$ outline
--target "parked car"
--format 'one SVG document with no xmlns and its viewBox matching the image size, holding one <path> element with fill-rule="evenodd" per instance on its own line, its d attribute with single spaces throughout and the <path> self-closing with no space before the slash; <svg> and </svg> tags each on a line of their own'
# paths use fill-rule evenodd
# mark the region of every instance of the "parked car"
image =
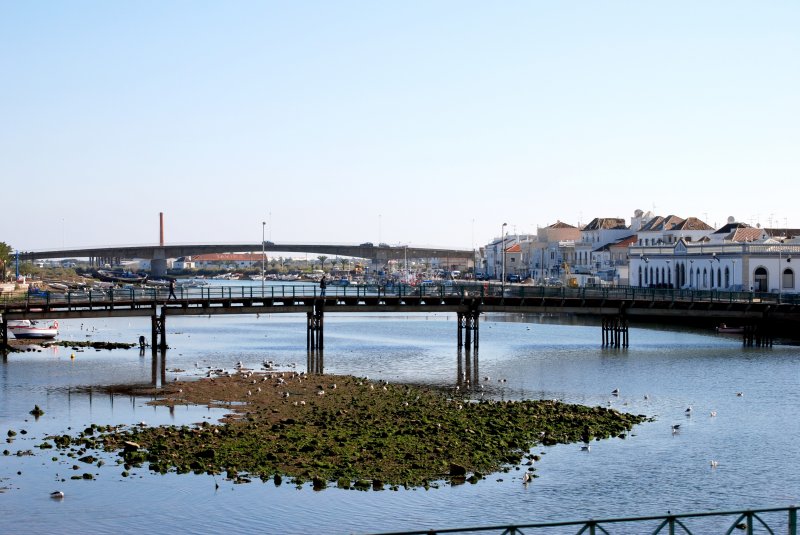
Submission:
<svg viewBox="0 0 800 535">
<path fill-rule="evenodd" d="M 507 277 L 507 281 L 513 283 L 517 283 L 521 282 L 521 278 L 520 275 L 514 274 L 508 274 Z"/>
</svg>

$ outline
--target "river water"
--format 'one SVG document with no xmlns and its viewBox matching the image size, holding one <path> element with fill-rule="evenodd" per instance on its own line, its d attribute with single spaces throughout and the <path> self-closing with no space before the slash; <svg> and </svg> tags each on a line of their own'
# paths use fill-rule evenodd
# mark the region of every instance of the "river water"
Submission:
<svg viewBox="0 0 800 535">
<path fill-rule="evenodd" d="M 168 349 L 165 368 L 138 349 L 76 352 L 66 348 L 9 354 L 0 366 L 0 434 L 14 429 L 18 434 L 3 447 L 12 455 L 0 457 L 0 510 L 4 533 L 90 532 L 95 533 L 144 532 L 203 533 L 233 532 L 286 533 L 360 533 L 536 522 L 784 506 L 800 503 L 800 347 L 743 348 L 738 337 L 685 329 L 631 328 L 628 350 L 601 348 L 600 325 L 571 320 L 507 315 L 482 316 L 479 352 L 458 359 L 455 315 L 326 315 L 324 372 L 357 375 L 397 382 L 454 386 L 466 372 L 484 383 L 486 395 L 501 399 L 557 399 L 589 405 L 603 405 L 656 418 L 635 428 L 627 438 L 594 442 L 588 452 L 573 444 L 533 448 L 544 455 L 537 465 L 538 478 L 526 486 L 521 483 L 522 470 L 493 474 L 477 484 L 424 489 L 358 492 L 330 488 L 322 491 L 257 481 L 243 486 L 205 475 L 154 475 L 142 467 L 125 479 L 111 457 L 103 468 L 92 467 L 38 448 L 47 434 L 76 433 L 91 424 L 180 424 L 215 420 L 223 413 L 202 407 L 153 408 L 146 398 L 105 394 L 91 388 L 114 384 L 148 384 L 202 375 L 204 366 L 232 368 L 240 361 L 257 369 L 265 359 L 299 370 L 306 369 L 305 315 L 276 315 L 167 318 Z M 149 335 L 149 318 L 60 321 L 62 340 L 136 341 L 140 334 Z M 46 412 L 36 421 L 28 413 L 36 403 Z M 70 480 L 71 475 L 94 472 L 95 480 Z M 62 501 L 48 497 L 56 489 L 66 493 Z M 35 455 L 15 455 L 30 449 Z"/>
</svg>

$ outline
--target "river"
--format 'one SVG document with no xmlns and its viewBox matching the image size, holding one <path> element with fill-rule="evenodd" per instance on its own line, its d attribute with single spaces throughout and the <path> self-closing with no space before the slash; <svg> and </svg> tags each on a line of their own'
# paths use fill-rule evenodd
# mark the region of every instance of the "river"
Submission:
<svg viewBox="0 0 800 535">
<path fill-rule="evenodd" d="M 631 328 L 629 349 L 600 348 L 600 326 L 579 321 L 507 315 L 481 317 L 479 353 L 468 370 L 484 384 L 486 395 L 501 399 L 557 398 L 567 402 L 608 406 L 656 418 L 635 428 L 628 437 L 594 442 L 588 452 L 575 445 L 536 447 L 538 478 L 526 486 L 521 483 L 522 471 L 492 474 L 478 484 L 392 491 L 314 490 L 257 481 L 242 485 L 204 475 L 154 475 L 142 467 L 125 479 L 111 457 L 101 469 L 59 456 L 57 451 L 36 448 L 48 434 L 76 433 L 91 424 L 183 424 L 217 419 L 223 412 L 202 407 L 155 408 L 145 404 L 149 399 L 86 390 L 111 384 L 146 384 L 163 379 L 148 351 L 141 357 L 138 349 L 77 352 L 65 347 L 7 355 L 0 368 L 0 433 L 18 432 L 3 448 L 11 453 L 0 460 L 0 509 L 4 533 L 88 532 L 95 533 L 146 532 L 199 533 L 239 532 L 280 533 L 359 533 L 628 516 L 786 506 L 800 502 L 800 421 L 795 410 L 800 404 L 800 347 L 743 348 L 739 337 L 685 329 Z M 455 316 L 446 314 L 377 315 L 326 315 L 324 363 L 325 373 L 357 375 L 397 382 L 454 386 L 460 379 Z M 167 327 L 169 347 L 163 381 L 201 376 L 207 366 L 232 368 L 240 361 L 257 369 L 265 359 L 299 371 L 306 369 L 305 315 L 169 317 Z M 149 334 L 149 318 L 61 320 L 61 340 L 136 341 L 140 334 Z M 46 413 L 36 421 L 28 412 L 37 403 Z M 72 474 L 95 473 L 95 480 L 70 480 Z M 48 497 L 54 489 L 65 492 L 63 501 Z M 15 455 L 30 449 L 35 455 Z"/>
</svg>

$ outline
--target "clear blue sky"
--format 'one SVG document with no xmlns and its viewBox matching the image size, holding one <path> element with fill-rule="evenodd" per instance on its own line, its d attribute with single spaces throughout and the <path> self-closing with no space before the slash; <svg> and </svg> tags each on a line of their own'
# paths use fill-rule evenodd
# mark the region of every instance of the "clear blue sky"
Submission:
<svg viewBox="0 0 800 535">
<path fill-rule="evenodd" d="M 720 226 L 730 214 L 744 222 L 800 227 L 797 210 L 800 184 L 800 3 L 716 1 L 623 2 L 465 1 L 254 1 L 14 1 L 0 1 L 0 240 L 24 250 L 66 246 L 156 243 L 159 211 L 165 212 L 167 242 L 261 240 L 262 221 L 268 221 L 267 238 L 277 242 L 378 242 L 460 246 L 482 245 L 499 234 L 503 222 L 521 233 L 562 220 L 576 225 L 598 217 L 630 217 L 636 208 L 699 218 Z"/>
</svg>

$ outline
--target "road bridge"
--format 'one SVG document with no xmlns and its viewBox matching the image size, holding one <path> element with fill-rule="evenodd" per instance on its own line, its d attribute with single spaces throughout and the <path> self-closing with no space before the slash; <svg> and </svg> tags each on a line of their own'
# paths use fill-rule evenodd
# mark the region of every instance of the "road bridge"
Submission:
<svg viewBox="0 0 800 535">
<path fill-rule="evenodd" d="M 304 243 L 276 243 L 266 240 L 262 246 L 262 242 L 205 243 L 130 245 L 56 249 L 32 251 L 20 251 L 20 261 L 30 261 L 57 258 L 89 258 L 96 264 L 117 263 L 122 259 L 142 258 L 151 260 L 152 276 L 157 277 L 166 275 L 166 259 L 214 253 L 251 252 L 264 252 L 306 253 L 368 259 L 375 265 L 384 265 L 390 260 L 415 259 L 438 259 L 439 265 L 448 269 L 454 269 L 454 266 L 474 267 L 475 252 L 471 250 L 452 248 L 437 248 L 406 245 L 391 246 L 386 244 L 376 245 L 369 243 L 356 244 Z"/>
<path fill-rule="evenodd" d="M 6 299 L 0 303 L 2 343 L 7 346 L 7 321 L 19 319 L 58 319 L 114 317 L 151 317 L 152 346 L 166 348 L 166 321 L 171 316 L 205 316 L 227 314 L 299 313 L 307 316 L 307 348 L 323 349 L 324 315 L 331 313 L 383 313 L 448 312 L 456 314 L 458 345 L 477 347 L 480 314 L 491 313 L 590 315 L 601 318 L 602 345 L 628 347 L 628 322 L 643 321 L 666 323 L 687 323 L 711 326 L 723 323 L 743 327 L 745 344 L 770 345 L 774 336 L 796 336 L 800 322 L 800 298 L 767 293 L 626 288 L 562 288 L 491 284 L 440 284 L 410 287 L 405 285 L 387 286 L 358 285 L 346 287 L 329 287 L 324 297 L 315 285 L 279 286 L 233 286 L 181 289 L 178 298 L 169 300 L 165 289 L 132 287 L 101 292 L 72 292 Z"/>
</svg>

